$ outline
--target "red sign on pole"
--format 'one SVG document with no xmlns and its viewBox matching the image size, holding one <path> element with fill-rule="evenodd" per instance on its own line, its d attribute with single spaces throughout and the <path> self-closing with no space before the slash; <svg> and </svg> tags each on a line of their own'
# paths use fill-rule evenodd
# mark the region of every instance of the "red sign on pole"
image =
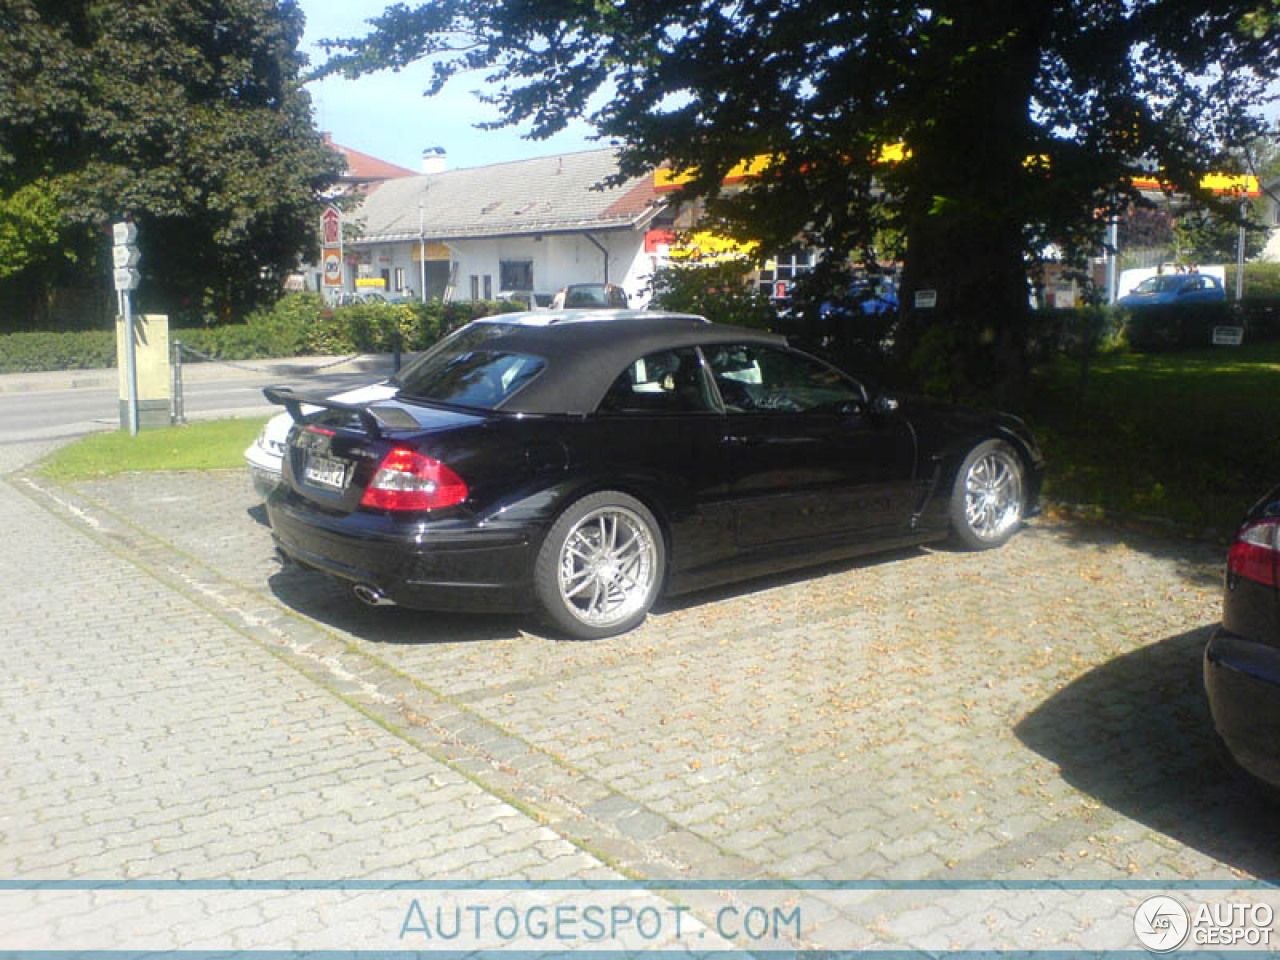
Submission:
<svg viewBox="0 0 1280 960">
<path fill-rule="evenodd" d="M 339 210 L 332 206 L 328 206 L 321 216 L 321 224 L 322 242 L 325 247 L 339 246 L 341 242 L 341 215 Z"/>
</svg>

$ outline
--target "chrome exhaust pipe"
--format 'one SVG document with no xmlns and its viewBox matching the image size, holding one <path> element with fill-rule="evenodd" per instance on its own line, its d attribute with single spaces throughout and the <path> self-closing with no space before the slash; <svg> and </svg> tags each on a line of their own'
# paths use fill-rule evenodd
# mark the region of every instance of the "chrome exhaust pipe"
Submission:
<svg viewBox="0 0 1280 960">
<path fill-rule="evenodd" d="M 387 597 L 376 587 L 366 584 L 357 584 L 351 590 L 358 600 L 371 607 L 394 606 L 395 602 Z"/>
</svg>

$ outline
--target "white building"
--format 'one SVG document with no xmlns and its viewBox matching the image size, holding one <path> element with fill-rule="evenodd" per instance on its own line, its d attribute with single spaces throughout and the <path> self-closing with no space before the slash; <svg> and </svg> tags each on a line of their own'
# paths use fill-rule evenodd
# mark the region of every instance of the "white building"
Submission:
<svg viewBox="0 0 1280 960">
<path fill-rule="evenodd" d="M 345 252 L 348 266 L 345 290 L 354 290 L 359 279 L 382 279 L 387 294 L 433 298 L 451 301 L 495 298 L 500 291 L 519 290 L 552 293 L 569 283 L 610 282 L 622 286 L 635 306 L 642 303 L 655 259 L 645 252 L 645 233 L 664 209 L 649 175 L 604 190 L 599 186 L 618 171 L 615 152 L 607 149 L 447 171 L 441 151 L 427 151 L 422 175 L 392 179 L 370 187 L 362 204 L 349 215 Z"/>
</svg>

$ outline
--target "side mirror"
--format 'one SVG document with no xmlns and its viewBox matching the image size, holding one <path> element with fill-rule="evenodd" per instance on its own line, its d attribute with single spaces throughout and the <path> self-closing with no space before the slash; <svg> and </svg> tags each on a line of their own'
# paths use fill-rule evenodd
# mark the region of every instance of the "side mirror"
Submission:
<svg viewBox="0 0 1280 960">
<path fill-rule="evenodd" d="M 878 394 L 872 402 L 872 409 L 878 415 L 886 415 L 894 412 L 899 409 L 899 401 L 894 397 L 884 394 Z"/>
</svg>

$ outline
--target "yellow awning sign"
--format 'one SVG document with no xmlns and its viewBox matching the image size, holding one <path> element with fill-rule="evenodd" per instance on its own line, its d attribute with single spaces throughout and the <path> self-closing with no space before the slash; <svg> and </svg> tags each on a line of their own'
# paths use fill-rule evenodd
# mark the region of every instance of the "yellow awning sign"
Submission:
<svg viewBox="0 0 1280 960">
<path fill-rule="evenodd" d="M 758 177 L 774 163 L 775 159 L 782 159 L 773 154 L 761 154 L 733 166 L 722 180 L 723 184 L 734 184 Z M 697 173 L 696 167 L 678 172 L 669 168 L 660 168 L 654 171 L 654 190 L 658 192 L 666 192 L 675 190 L 693 181 Z M 882 147 L 879 152 L 878 162 L 888 164 L 900 163 L 909 153 L 904 144 L 898 143 Z"/>
<path fill-rule="evenodd" d="M 1229 196 L 1256 197 L 1261 195 L 1260 183 L 1256 176 L 1249 175 L 1212 173 L 1200 178 L 1200 188 L 1213 194 Z M 1170 185 L 1156 177 L 1134 177 L 1132 181 L 1135 187 L 1145 190 L 1166 190 Z"/>
<path fill-rule="evenodd" d="M 1257 176 L 1234 174 L 1210 173 L 1201 178 L 1200 188 L 1215 194 L 1255 197 L 1262 195 Z M 776 156 L 772 154 L 762 154 L 734 166 L 725 176 L 723 184 L 732 184 L 757 177 L 771 166 Z M 696 174 L 696 169 L 676 172 L 668 168 L 660 168 L 654 172 L 654 190 L 660 192 L 675 190 L 691 182 Z M 897 164 L 911 154 L 904 143 L 882 146 L 877 162 L 885 164 Z M 1167 185 L 1157 177 L 1136 176 L 1132 180 L 1133 186 L 1143 190 L 1163 190 Z M 1045 155 L 1027 157 L 1024 165 L 1031 170 L 1048 170 L 1051 160 Z"/>
<path fill-rule="evenodd" d="M 736 164 L 726 174 L 722 182 L 726 184 L 735 183 L 757 177 L 767 169 L 773 161 L 773 155 L 762 154 Z M 654 189 L 659 192 L 675 190 L 693 181 L 697 173 L 696 167 L 678 172 L 669 168 L 659 168 L 654 175 Z"/>
<path fill-rule="evenodd" d="M 442 243 L 429 241 L 425 245 L 425 260 L 430 261 L 447 261 L 451 259 L 451 251 L 447 245 Z M 413 262 L 420 262 L 423 258 L 423 245 L 414 243 L 411 254 Z"/>
<path fill-rule="evenodd" d="M 757 241 L 742 242 L 707 231 L 697 231 L 690 233 L 680 233 L 662 230 L 651 230 L 645 236 L 645 251 L 675 262 L 690 263 L 714 263 L 746 258 L 753 255 L 758 246 Z"/>
</svg>

